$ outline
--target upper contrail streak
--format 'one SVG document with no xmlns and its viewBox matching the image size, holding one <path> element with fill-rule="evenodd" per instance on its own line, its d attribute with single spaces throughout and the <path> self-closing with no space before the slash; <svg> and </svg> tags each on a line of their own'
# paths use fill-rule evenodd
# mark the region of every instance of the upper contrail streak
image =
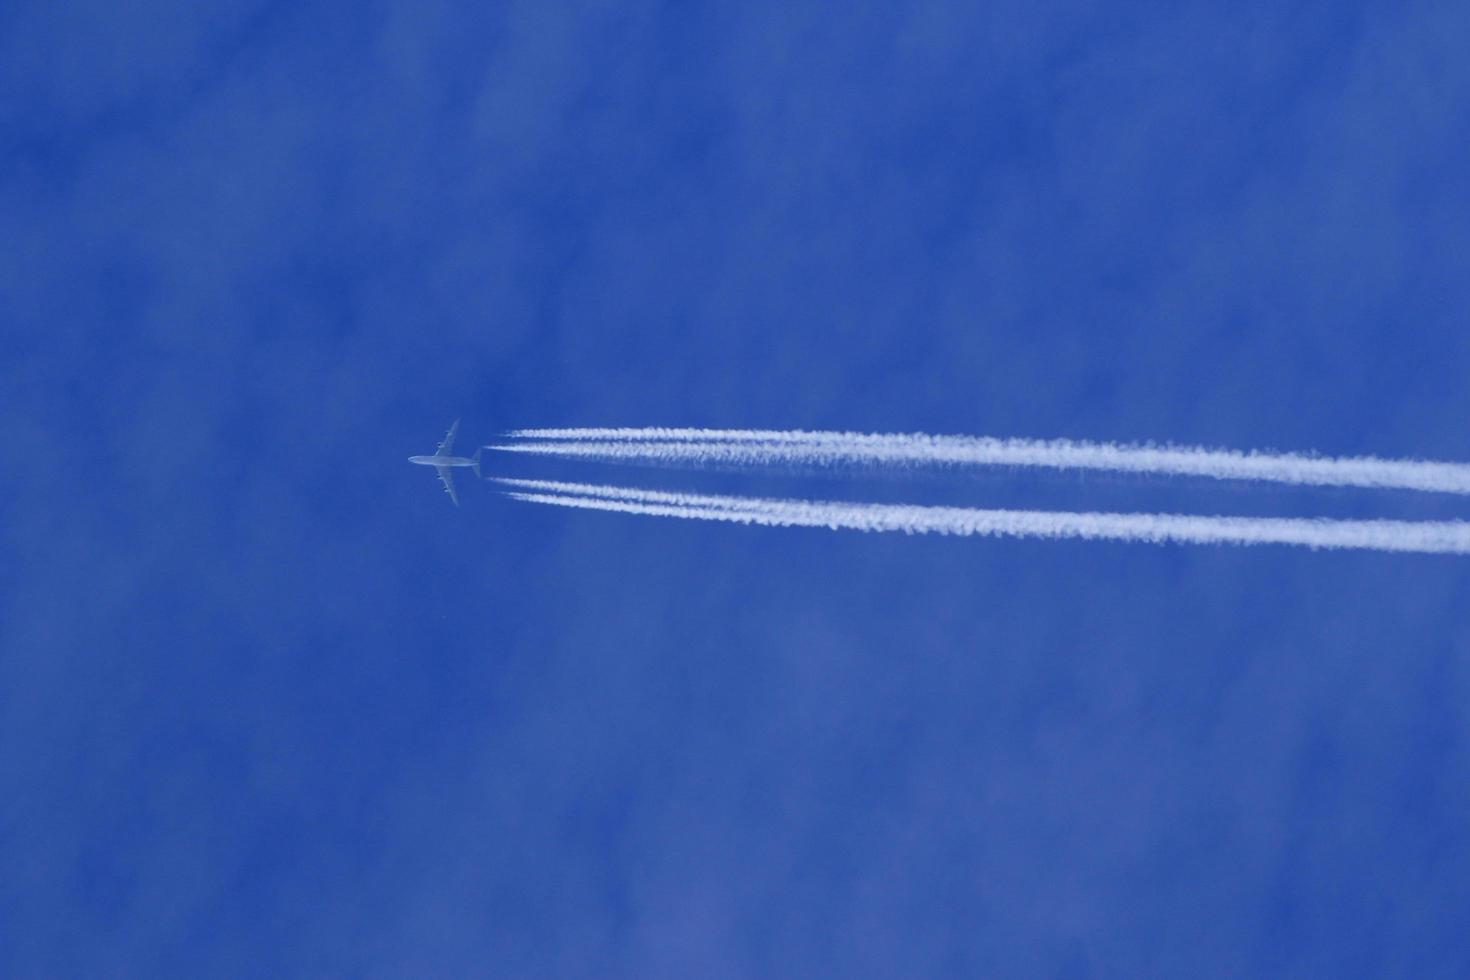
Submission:
<svg viewBox="0 0 1470 980">
<path fill-rule="evenodd" d="M 1206 516 L 1136 513 L 1054 512 L 795 500 L 662 492 L 633 488 L 553 481 L 495 478 L 517 499 L 566 507 L 771 526 L 796 526 L 959 535 L 1066 538 L 1162 543 L 1295 545 L 1318 549 L 1362 549 L 1392 552 L 1470 554 L 1470 522 L 1422 522 Z"/>
<path fill-rule="evenodd" d="M 1371 457 L 1327 457 L 1290 453 L 1247 452 L 1190 447 L 937 435 L 680 428 L 545 428 L 514 430 L 507 435 L 523 441 L 485 447 L 496 451 L 628 461 L 642 460 L 696 465 L 727 464 L 757 466 L 771 463 L 984 466 L 1021 466 L 1199 477 L 1296 485 L 1411 490 L 1470 495 L 1470 464 Z"/>
</svg>

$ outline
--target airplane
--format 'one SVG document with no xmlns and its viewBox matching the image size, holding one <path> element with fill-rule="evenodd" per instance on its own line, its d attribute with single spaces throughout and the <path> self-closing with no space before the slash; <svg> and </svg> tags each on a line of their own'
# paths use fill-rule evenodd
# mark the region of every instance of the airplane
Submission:
<svg viewBox="0 0 1470 980">
<path fill-rule="evenodd" d="M 481 450 L 477 449 L 473 457 L 458 457 L 450 455 L 452 445 L 460 421 L 456 419 L 433 455 L 416 455 L 408 458 L 411 463 L 434 466 L 446 492 L 457 507 L 459 503 L 452 480 L 452 468 L 461 467 L 473 467 L 476 477 L 480 476 L 479 466 L 481 458 Z"/>
</svg>

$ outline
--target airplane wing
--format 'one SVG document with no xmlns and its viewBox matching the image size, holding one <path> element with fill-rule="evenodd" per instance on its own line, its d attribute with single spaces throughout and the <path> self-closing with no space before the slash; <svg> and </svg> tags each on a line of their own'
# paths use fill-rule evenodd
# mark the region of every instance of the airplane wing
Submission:
<svg viewBox="0 0 1470 980">
<path fill-rule="evenodd" d="M 450 455 L 453 441 L 455 437 L 460 420 L 456 419 L 449 429 L 446 435 L 437 448 L 435 455 L 444 456 Z"/>
<path fill-rule="evenodd" d="M 459 503 L 457 496 L 452 480 L 452 468 L 447 466 L 436 466 L 435 468 L 446 492 L 451 498 L 454 504 L 458 507 Z"/>
</svg>

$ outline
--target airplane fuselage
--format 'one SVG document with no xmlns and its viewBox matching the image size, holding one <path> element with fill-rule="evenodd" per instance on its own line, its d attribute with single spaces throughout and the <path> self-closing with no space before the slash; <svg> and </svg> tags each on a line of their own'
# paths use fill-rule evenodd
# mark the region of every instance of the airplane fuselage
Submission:
<svg viewBox="0 0 1470 980">
<path fill-rule="evenodd" d="M 408 458 L 411 463 L 422 465 L 430 465 L 438 467 L 473 467 L 477 464 L 473 458 L 431 455 L 416 455 Z"/>
</svg>

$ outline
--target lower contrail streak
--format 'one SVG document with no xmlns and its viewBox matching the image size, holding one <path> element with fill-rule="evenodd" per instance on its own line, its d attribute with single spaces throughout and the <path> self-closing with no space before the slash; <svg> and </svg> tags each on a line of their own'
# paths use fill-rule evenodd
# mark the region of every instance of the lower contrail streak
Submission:
<svg viewBox="0 0 1470 980">
<path fill-rule="evenodd" d="M 791 463 L 821 466 L 868 465 L 1019 466 L 1213 478 L 1298 485 L 1411 490 L 1470 495 L 1470 464 L 1419 460 L 1397 460 L 1374 457 L 1325 457 L 1288 453 L 1245 452 L 1204 448 L 935 435 L 677 428 L 568 428 L 515 430 L 507 435 L 523 441 L 487 446 L 492 450 L 550 456 L 658 462 L 696 466 L 721 464 L 743 466 Z"/>
<path fill-rule="evenodd" d="M 1391 552 L 1470 554 L 1470 522 L 1422 522 L 1206 516 L 1138 513 L 1053 512 L 797 500 L 662 492 L 623 487 L 554 481 L 496 478 L 515 499 L 564 507 L 780 527 L 804 527 L 977 536 L 1068 538 L 1157 543 L 1296 545 L 1317 549 L 1360 549 Z"/>
</svg>

